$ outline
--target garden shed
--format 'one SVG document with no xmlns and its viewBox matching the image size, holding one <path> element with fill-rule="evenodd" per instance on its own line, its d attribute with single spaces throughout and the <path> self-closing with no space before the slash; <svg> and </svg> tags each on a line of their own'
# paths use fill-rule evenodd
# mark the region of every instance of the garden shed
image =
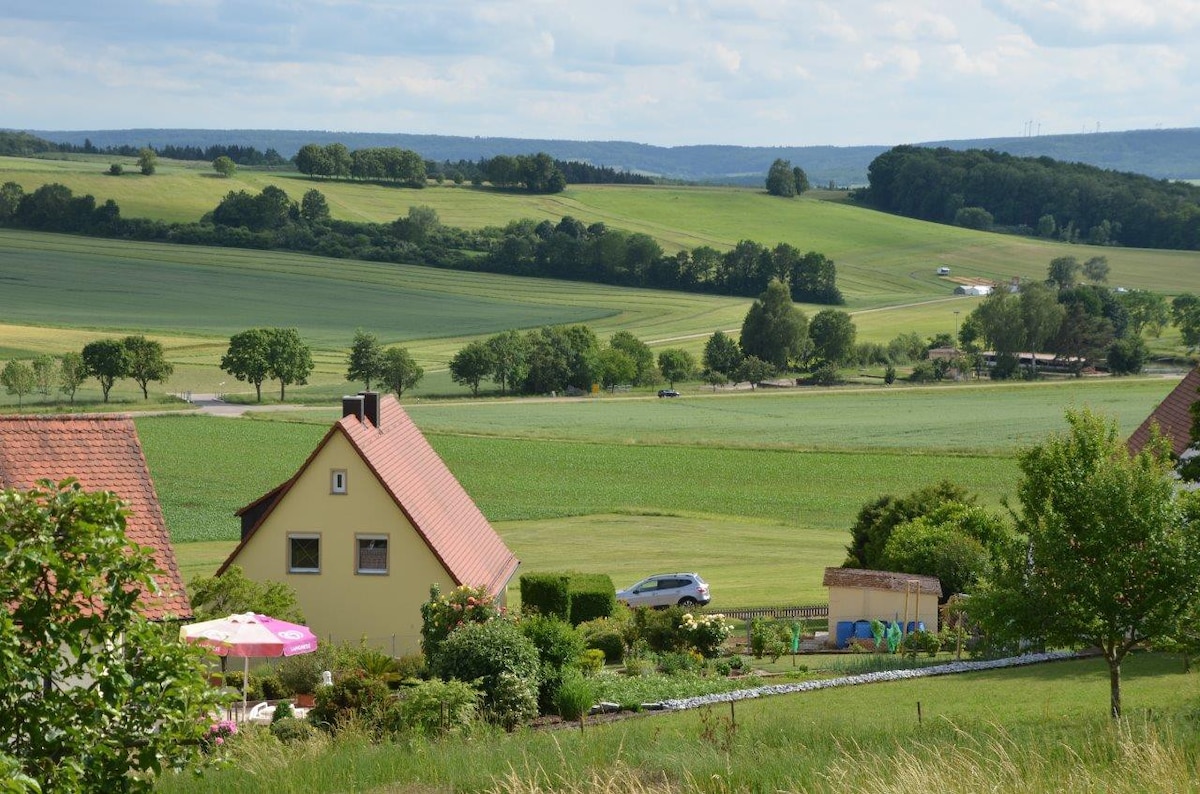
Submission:
<svg viewBox="0 0 1200 794">
<path fill-rule="evenodd" d="M 943 592 L 938 578 L 897 572 L 846 568 L 825 568 L 823 583 L 829 592 L 829 638 L 838 638 L 838 623 L 876 620 L 917 624 L 923 623 L 928 630 L 936 632 L 938 624 L 938 602 Z"/>
</svg>

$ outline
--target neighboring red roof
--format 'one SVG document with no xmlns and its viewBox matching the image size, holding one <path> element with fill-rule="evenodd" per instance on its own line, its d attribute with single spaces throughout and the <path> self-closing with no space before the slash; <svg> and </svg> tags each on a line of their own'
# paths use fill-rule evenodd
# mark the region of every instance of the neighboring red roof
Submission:
<svg viewBox="0 0 1200 794">
<path fill-rule="evenodd" d="M 397 401 L 390 395 L 380 398 L 379 428 L 353 415 L 345 416 L 334 425 L 306 462 L 289 481 L 266 495 L 275 498 L 217 573 L 222 573 L 233 563 L 240 552 L 336 431 L 343 433 L 456 583 L 487 587 L 492 594 L 500 594 L 517 569 L 519 562 Z M 261 503 L 266 496 L 240 510 L 240 514 Z"/>
<path fill-rule="evenodd" d="M 917 582 L 920 587 L 920 592 L 941 597 L 942 589 L 939 580 L 935 577 L 896 572 L 860 569 L 831 567 L 825 569 L 823 583 L 827 587 L 846 587 L 904 592 L 911 582 Z"/>
<path fill-rule="evenodd" d="M 1190 446 L 1191 430 L 1193 419 L 1190 410 L 1193 403 L 1200 399 L 1200 366 L 1191 370 L 1178 385 L 1131 435 L 1127 443 L 1129 451 L 1133 454 L 1140 452 L 1149 440 L 1152 425 L 1157 424 L 1161 433 L 1170 440 L 1173 453 L 1178 457 Z"/>
<path fill-rule="evenodd" d="M 175 558 L 158 500 L 132 419 L 114 415 L 76 415 L 72 416 L 0 416 L 0 488 L 30 489 L 42 478 L 56 482 L 72 477 L 88 491 L 112 491 L 129 505 L 126 534 L 130 541 L 153 549 L 155 561 L 165 574 L 157 580 L 162 592 L 161 597 L 143 596 L 143 614 L 152 619 L 176 618 L 191 619 L 192 612 Z"/>
</svg>

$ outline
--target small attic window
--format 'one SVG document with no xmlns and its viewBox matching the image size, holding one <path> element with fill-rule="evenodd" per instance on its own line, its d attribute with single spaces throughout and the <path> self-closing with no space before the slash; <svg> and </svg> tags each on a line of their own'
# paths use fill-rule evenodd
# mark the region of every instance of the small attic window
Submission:
<svg viewBox="0 0 1200 794">
<path fill-rule="evenodd" d="M 332 494 L 347 494 L 347 475 L 346 470 L 340 469 L 331 470 L 331 484 L 330 486 Z"/>
<path fill-rule="evenodd" d="M 320 535 L 315 533 L 288 533 L 288 567 L 289 573 L 320 573 Z"/>
</svg>

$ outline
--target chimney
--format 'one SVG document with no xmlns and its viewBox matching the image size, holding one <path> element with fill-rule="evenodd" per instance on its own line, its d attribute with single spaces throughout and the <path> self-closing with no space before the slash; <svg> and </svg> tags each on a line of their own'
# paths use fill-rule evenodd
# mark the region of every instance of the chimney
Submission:
<svg viewBox="0 0 1200 794">
<path fill-rule="evenodd" d="M 360 392 L 358 396 L 363 402 L 365 419 L 377 428 L 380 428 L 380 394 L 376 392 Z"/>
<path fill-rule="evenodd" d="M 343 396 L 342 417 L 354 416 L 361 422 L 364 417 L 364 398 L 360 395 L 349 395 Z"/>
</svg>

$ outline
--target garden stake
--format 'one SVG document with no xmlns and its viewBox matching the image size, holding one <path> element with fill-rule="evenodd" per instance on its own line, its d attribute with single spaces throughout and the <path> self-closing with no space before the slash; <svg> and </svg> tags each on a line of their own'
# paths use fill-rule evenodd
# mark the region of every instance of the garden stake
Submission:
<svg viewBox="0 0 1200 794">
<path fill-rule="evenodd" d="M 735 708 L 735 701 L 731 700 L 729 701 L 730 709 L 730 713 L 731 727 L 736 727 Z"/>
<path fill-rule="evenodd" d="M 922 725 L 922 713 L 921 702 L 917 700 L 917 705 L 918 723 Z"/>
</svg>

